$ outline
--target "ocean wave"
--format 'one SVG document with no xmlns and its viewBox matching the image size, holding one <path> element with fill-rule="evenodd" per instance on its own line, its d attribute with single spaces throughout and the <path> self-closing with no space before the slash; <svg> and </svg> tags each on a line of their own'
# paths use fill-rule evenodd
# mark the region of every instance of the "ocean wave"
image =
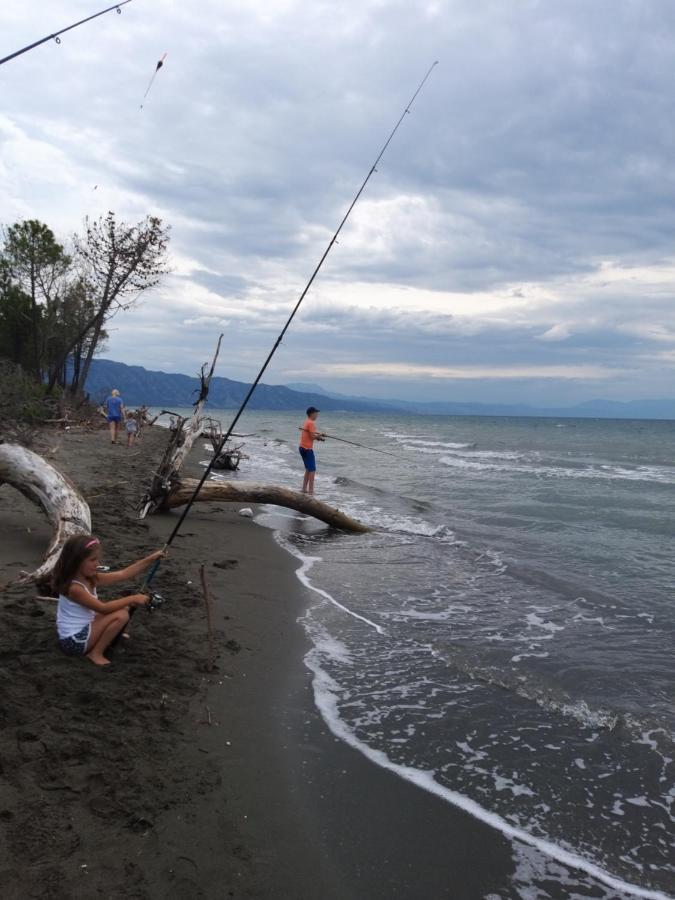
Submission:
<svg viewBox="0 0 675 900">
<path fill-rule="evenodd" d="M 334 606 L 353 618 L 362 622 L 372 628 L 379 634 L 384 635 L 385 631 L 382 627 L 365 616 L 349 608 L 340 602 L 328 592 L 314 585 L 309 578 L 309 573 L 313 565 L 321 561 L 321 557 L 310 556 L 302 553 L 297 547 L 278 532 L 275 532 L 275 537 L 278 543 L 291 554 L 301 561 L 301 566 L 296 571 L 296 575 L 306 588 L 320 596 Z"/>
<path fill-rule="evenodd" d="M 481 472 L 497 472 L 546 478 L 567 478 L 655 482 L 667 484 L 675 484 L 675 470 L 663 467 L 642 466 L 631 469 L 619 466 L 601 465 L 589 465 L 583 468 L 533 465 L 501 465 L 496 462 L 482 461 L 464 456 L 443 455 L 437 460 L 443 465 L 460 469 Z"/>
<path fill-rule="evenodd" d="M 401 442 L 411 446 L 418 447 L 440 448 L 461 450 L 462 449 L 473 449 L 477 447 L 476 443 L 460 443 L 418 439 L 409 439 Z"/>
<path fill-rule="evenodd" d="M 659 734 L 665 751 L 671 753 L 675 747 L 675 737 L 663 722 L 645 715 L 638 717 L 631 713 L 607 707 L 596 707 L 581 697 L 574 698 L 561 688 L 545 682 L 541 675 L 528 672 L 520 668 L 510 670 L 505 667 L 502 660 L 495 662 L 487 654 L 457 646 L 436 643 L 431 645 L 431 653 L 449 666 L 472 679 L 507 691 L 536 704 L 543 709 L 573 719 L 585 727 L 617 732 L 636 743 L 646 743 L 645 735 Z M 541 654 L 524 652 L 517 657 L 511 657 L 510 662 Z M 654 750 L 657 744 L 653 741 Z"/>
<path fill-rule="evenodd" d="M 466 796 L 439 783 L 434 772 L 395 762 L 383 751 L 372 746 L 358 736 L 340 716 L 338 698 L 342 690 L 341 685 L 321 666 L 321 654 L 315 646 L 305 657 L 305 664 L 312 673 L 315 703 L 328 727 L 334 735 L 361 753 L 373 762 L 469 814 L 511 840 L 529 846 L 547 858 L 573 870 L 577 870 L 615 891 L 647 900 L 673 900 L 661 891 L 633 884 L 613 875 L 600 865 L 571 849 L 530 833 L 522 827 L 514 826 L 503 817 Z"/>
</svg>

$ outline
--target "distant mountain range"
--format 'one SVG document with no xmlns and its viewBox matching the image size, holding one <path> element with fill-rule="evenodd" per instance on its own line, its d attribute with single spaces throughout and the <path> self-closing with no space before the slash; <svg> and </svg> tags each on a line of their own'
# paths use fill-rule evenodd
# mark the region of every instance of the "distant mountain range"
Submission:
<svg viewBox="0 0 675 900">
<path fill-rule="evenodd" d="M 288 385 L 259 384 L 248 405 L 253 409 L 284 410 L 299 410 L 313 404 L 325 411 L 382 412 L 435 415 L 526 416 L 549 417 L 653 419 L 675 419 L 675 399 L 652 399 L 623 402 L 598 399 L 564 408 L 541 408 L 520 404 L 509 405 L 466 402 L 421 402 L 397 400 L 383 400 L 333 393 L 311 383 L 295 383 Z M 106 359 L 95 359 L 92 365 L 86 387 L 93 401 L 102 401 L 112 388 L 118 388 L 127 406 L 144 405 L 169 408 L 190 406 L 196 398 L 199 382 L 196 376 L 147 370 L 140 366 L 132 366 Z M 214 376 L 210 386 L 209 405 L 216 408 L 238 408 L 245 396 L 250 384 Z"/>
<path fill-rule="evenodd" d="M 95 402 L 105 399 L 113 387 L 118 389 L 127 406 L 143 405 L 168 408 L 189 406 L 196 400 L 199 387 L 199 377 L 148 370 L 140 366 L 132 366 L 106 359 L 94 359 L 85 388 Z M 340 400 L 336 400 L 317 392 L 299 392 L 284 386 L 274 386 L 261 383 L 256 389 L 249 403 L 250 409 L 295 410 L 313 405 L 325 410 L 382 411 L 385 407 L 377 401 L 355 401 L 347 406 Z M 226 409 L 238 408 L 251 385 L 222 377 L 215 376 L 211 379 L 208 402 L 211 407 Z"/>
</svg>

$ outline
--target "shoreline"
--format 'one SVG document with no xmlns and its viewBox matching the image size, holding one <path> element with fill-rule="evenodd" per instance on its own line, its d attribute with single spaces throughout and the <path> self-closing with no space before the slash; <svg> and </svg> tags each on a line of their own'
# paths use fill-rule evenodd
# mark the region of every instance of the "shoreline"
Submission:
<svg viewBox="0 0 675 900">
<path fill-rule="evenodd" d="M 475 898 L 492 891 L 509 897 L 513 862 L 509 844 L 491 829 L 375 764 L 331 734 L 314 703 L 310 674 L 303 659 L 310 645 L 299 620 L 312 599 L 295 574 L 300 563 L 276 542 L 270 528 L 240 517 L 235 506 L 197 503 L 158 576 L 157 587 L 170 601 L 167 609 L 134 618 L 132 640 L 117 652 L 109 672 L 59 655 L 49 611 L 29 587 L 0 594 L 0 677 L 5 688 L 0 719 L 0 835 L 4 846 L 0 864 L 4 896 L 54 898 L 122 895 L 152 900 L 173 897 L 348 898 L 422 897 Z M 90 501 L 95 532 L 100 535 L 108 562 L 117 566 L 160 544 L 176 517 L 156 516 L 139 523 L 132 509 L 141 483 L 166 436 L 151 428 L 134 456 L 109 445 L 103 432 L 48 433 L 48 441 L 62 444 L 54 457 Z M 0 520 L 11 537 L 0 554 L 0 580 L 39 561 L 50 532 L 41 514 L 6 485 L 0 492 Z M 206 634 L 199 570 L 205 563 L 215 617 L 218 672 L 206 673 Z"/>
</svg>

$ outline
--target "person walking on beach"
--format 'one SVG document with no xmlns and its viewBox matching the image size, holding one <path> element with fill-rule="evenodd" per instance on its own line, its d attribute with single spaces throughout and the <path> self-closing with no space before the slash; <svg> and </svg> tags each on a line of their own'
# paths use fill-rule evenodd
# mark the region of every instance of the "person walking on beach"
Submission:
<svg viewBox="0 0 675 900">
<path fill-rule="evenodd" d="M 55 590 L 59 593 L 56 619 L 59 647 L 67 656 L 85 656 L 97 665 L 104 666 L 111 663 L 103 653 L 129 622 L 129 608 L 148 604 L 149 598 L 147 594 L 134 594 L 106 602 L 99 601 L 96 588 L 100 585 L 106 586 L 135 578 L 155 560 L 164 555 L 165 551 L 159 550 L 121 570 L 113 572 L 99 572 L 98 568 L 101 560 L 101 546 L 99 540 L 91 535 L 76 535 L 67 539 L 55 566 L 52 579 Z"/>
<path fill-rule="evenodd" d="M 118 428 L 125 414 L 125 409 L 120 393 L 117 389 L 113 389 L 110 397 L 108 397 L 104 404 L 110 428 L 111 443 L 117 443 Z"/>
<path fill-rule="evenodd" d="M 131 448 L 133 445 L 138 432 L 138 424 L 136 419 L 133 414 L 130 413 L 127 417 L 125 424 L 125 428 L 127 436 L 127 449 Z"/>
<path fill-rule="evenodd" d="M 320 411 L 311 405 L 306 411 L 306 419 L 301 429 L 299 452 L 303 460 L 305 468 L 302 489 L 303 493 L 313 494 L 316 469 L 316 462 L 313 447 L 315 440 L 321 441 L 325 440 L 324 434 L 318 431 L 315 421 Z"/>
</svg>

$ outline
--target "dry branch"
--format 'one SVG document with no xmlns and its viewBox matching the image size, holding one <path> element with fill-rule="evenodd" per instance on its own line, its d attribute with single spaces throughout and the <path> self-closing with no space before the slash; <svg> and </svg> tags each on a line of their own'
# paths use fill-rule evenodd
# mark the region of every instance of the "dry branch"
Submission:
<svg viewBox="0 0 675 900">
<path fill-rule="evenodd" d="M 179 472 L 189 454 L 195 440 L 201 434 L 202 424 L 201 411 L 208 395 L 210 381 L 213 375 L 223 335 L 219 337 L 214 356 L 208 374 L 204 364 L 200 376 L 200 394 L 194 405 L 194 411 L 189 420 L 178 417 L 176 430 L 172 431 L 163 458 L 148 490 L 141 502 L 141 518 L 148 513 L 167 508 L 166 497 L 179 481 Z"/>
</svg>

